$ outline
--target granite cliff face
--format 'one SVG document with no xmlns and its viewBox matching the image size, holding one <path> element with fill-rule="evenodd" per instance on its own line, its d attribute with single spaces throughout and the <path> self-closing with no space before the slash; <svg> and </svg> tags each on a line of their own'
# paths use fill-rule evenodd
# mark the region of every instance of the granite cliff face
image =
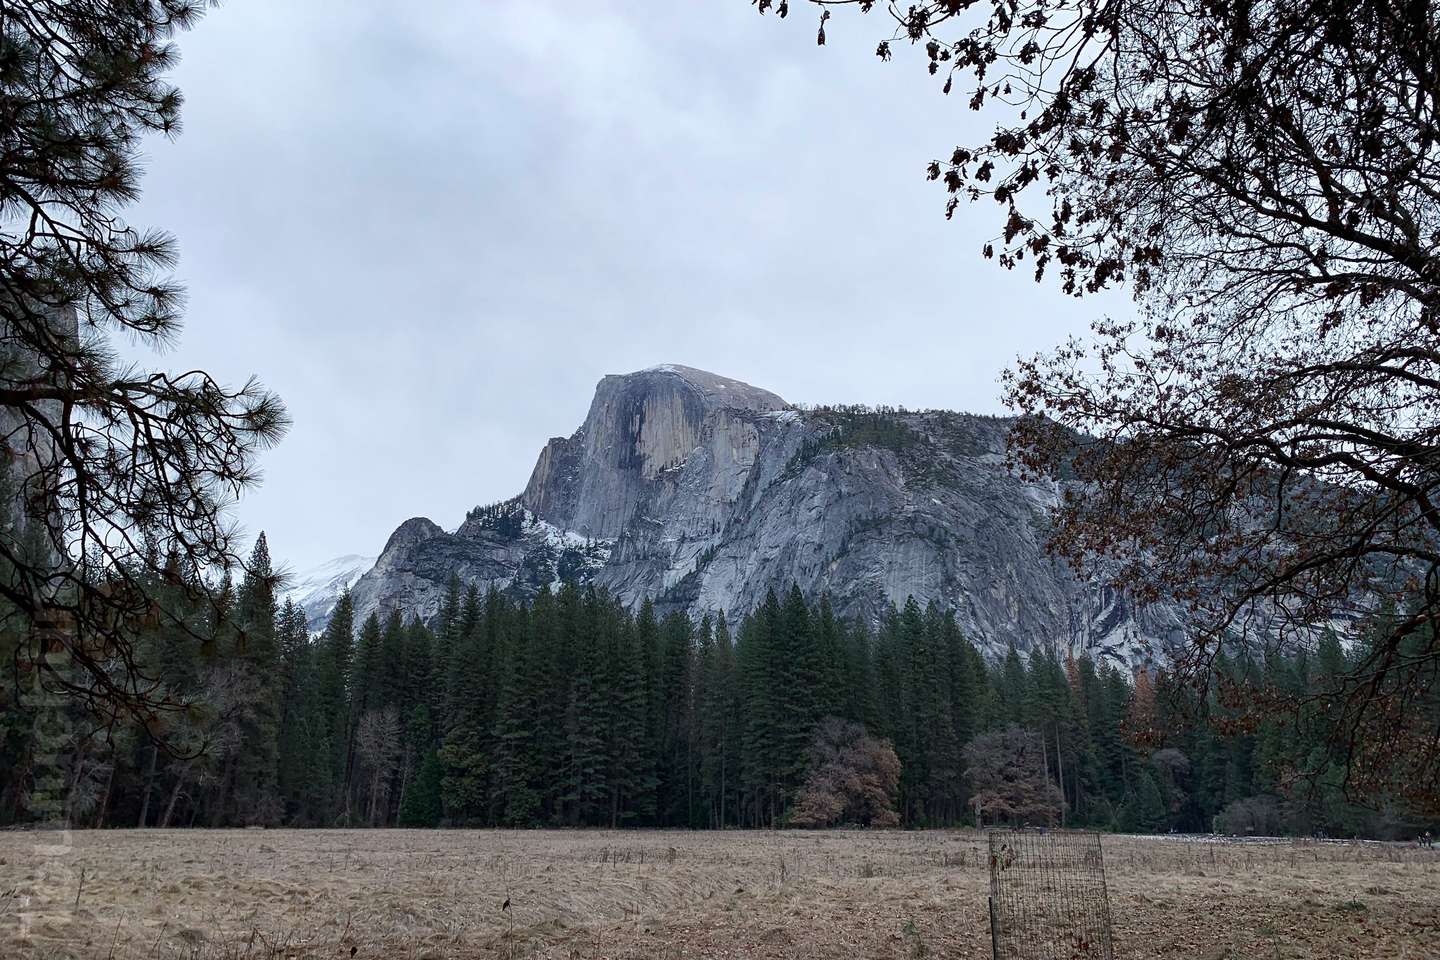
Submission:
<svg viewBox="0 0 1440 960">
<path fill-rule="evenodd" d="M 18 489 L 27 484 L 46 483 L 38 477 L 56 462 L 61 450 L 32 416 L 23 413 L 18 406 L 6 405 L 0 408 L 0 446 L 5 452 L 9 480 L 16 490 L 8 515 L 20 526 L 28 526 L 34 521 L 29 507 L 19 507 L 24 495 Z M 30 341 L 15 330 L 6 319 L 0 318 L 0 386 L 17 389 L 65 382 L 65 372 L 51 365 L 28 345 Z M 73 340 L 79 336 L 79 314 L 72 308 L 41 307 L 51 335 L 61 340 Z M 62 416 L 62 401 L 54 399 L 35 400 L 35 407 L 43 417 L 54 424 Z"/>
<path fill-rule="evenodd" d="M 808 596 L 828 592 L 841 613 L 874 617 L 911 596 L 951 608 L 972 639 L 993 652 L 1053 643 L 1131 660 L 1178 637 L 1179 620 L 1164 608 L 1139 611 L 1106 588 L 1078 581 L 1042 551 L 1047 509 L 1059 494 L 1058 482 L 1024 483 L 1009 474 L 1003 456 L 1008 420 L 937 411 L 876 413 L 849 408 L 796 409 L 768 391 L 691 368 L 670 365 L 601 380 L 584 423 L 574 435 L 548 442 L 523 493 L 511 501 L 474 511 L 453 534 L 420 517 L 405 522 L 353 590 L 358 616 L 397 610 L 427 618 L 436 613 L 450 576 L 524 597 L 569 579 L 600 585 L 631 605 L 651 596 L 662 610 L 724 611 L 733 619 L 758 606 L 768 589 L 798 584 Z"/>
</svg>

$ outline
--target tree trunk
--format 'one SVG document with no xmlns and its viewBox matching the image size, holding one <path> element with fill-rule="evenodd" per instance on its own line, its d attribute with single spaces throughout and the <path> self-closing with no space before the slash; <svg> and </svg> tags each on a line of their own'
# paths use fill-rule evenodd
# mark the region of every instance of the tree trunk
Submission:
<svg viewBox="0 0 1440 960">
<path fill-rule="evenodd" d="M 179 771 L 160 825 L 162 829 L 168 827 L 183 785 L 184 779 L 191 763 L 187 762 Z"/>
<path fill-rule="evenodd" d="M 693 773 L 694 769 L 693 754 L 694 738 L 693 733 L 687 739 L 686 761 L 687 769 L 687 794 L 686 827 L 693 827 L 694 795 Z"/>
<path fill-rule="evenodd" d="M 104 792 L 99 805 L 95 829 L 103 829 L 108 807 L 111 799 L 116 768 L 119 764 L 112 751 L 112 758 Z"/>
<path fill-rule="evenodd" d="M 367 819 L 369 827 L 375 826 L 375 818 L 379 788 L 380 773 L 378 769 L 372 775 Z"/>
<path fill-rule="evenodd" d="M 210 827 L 217 827 L 222 826 L 226 815 L 232 790 L 234 765 L 234 756 L 233 751 L 226 760 L 222 776 L 217 787 L 215 809 L 211 812 L 210 821 Z"/>
<path fill-rule="evenodd" d="M 142 805 L 139 817 L 138 827 L 144 830 L 148 825 L 148 812 L 154 785 L 154 781 L 157 762 L 158 746 L 152 742 L 142 799 Z"/>
<path fill-rule="evenodd" d="M 397 824 L 399 812 L 403 807 L 409 783 L 414 751 L 411 745 L 407 745 L 405 749 L 405 755 L 402 762 L 400 784 L 397 798 L 394 806 Z"/>
<path fill-rule="evenodd" d="M 354 796 L 355 760 L 355 724 L 347 721 L 345 769 L 343 779 L 344 803 L 344 822 L 347 827 L 351 824 L 353 800 Z"/>
<path fill-rule="evenodd" d="M 725 825 L 725 808 L 727 789 L 727 771 L 724 728 L 722 728 L 721 765 L 720 788 L 720 821 L 719 825 L 722 830 Z"/>
<path fill-rule="evenodd" d="M 1061 746 L 1060 729 L 1057 723 L 1056 736 L 1056 748 L 1057 776 L 1062 798 L 1061 815 L 1061 825 L 1064 826 L 1066 818 L 1065 811 L 1065 787 L 1063 775 L 1063 764 Z"/>
</svg>

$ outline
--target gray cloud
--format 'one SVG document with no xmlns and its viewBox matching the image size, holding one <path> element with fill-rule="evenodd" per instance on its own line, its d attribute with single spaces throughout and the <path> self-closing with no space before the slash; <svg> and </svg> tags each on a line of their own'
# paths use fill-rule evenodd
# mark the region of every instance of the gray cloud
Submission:
<svg viewBox="0 0 1440 960">
<path fill-rule="evenodd" d="M 264 461 L 267 482 L 239 508 L 248 529 L 268 529 L 275 553 L 301 568 L 343 552 L 376 552 L 396 523 L 418 512 L 453 527 L 468 507 L 518 492 L 547 436 L 569 433 L 581 420 L 598 377 L 664 362 L 682 362 L 753 382 L 795 401 L 888 403 L 999 412 L 997 375 L 1015 356 L 1058 341 L 1121 300 L 1075 302 L 978 258 L 979 246 L 998 224 L 993 208 L 965 208 L 947 225 L 941 190 L 923 179 L 924 164 L 986 129 L 959 97 L 943 98 L 916 57 L 878 62 L 879 17 L 836 16 L 825 48 L 814 47 L 815 18 L 800 8 L 786 21 L 757 17 L 746 0 L 651 4 L 565 0 L 415 0 L 232 0 L 182 39 L 186 130 L 178 142 L 151 145 L 145 198 L 131 219 L 175 231 L 190 292 L 189 327 L 167 364 L 199 364 L 232 382 L 256 372 L 288 401 L 296 427 Z"/>
</svg>

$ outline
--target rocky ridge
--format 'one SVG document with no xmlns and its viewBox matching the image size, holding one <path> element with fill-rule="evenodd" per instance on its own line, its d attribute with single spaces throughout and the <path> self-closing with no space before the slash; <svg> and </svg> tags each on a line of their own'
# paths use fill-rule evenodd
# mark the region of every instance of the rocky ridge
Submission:
<svg viewBox="0 0 1440 960">
<path fill-rule="evenodd" d="M 797 585 L 809 596 L 827 593 L 842 614 L 877 618 L 909 597 L 951 608 L 970 637 L 992 653 L 1049 643 L 1133 662 L 1178 638 L 1182 621 L 1168 608 L 1138 609 L 1107 587 L 1078 580 L 1042 550 L 1047 511 L 1059 496 L 1060 481 L 1023 482 L 1004 466 L 1005 419 L 938 411 L 870 411 L 852 407 L 795 408 L 771 392 L 692 368 L 667 365 L 600 381 L 584 424 L 571 436 L 548 441 L 523 492 L 511 501 L 475 509 L 453 533 L 424 518 L 409 519 L 396 530 L 372 568 L 352 587 L 358 617 L 394 611 L 429 619 L 437 612 L 452 573 L 463 582 L 527 598 L 567 580 L 596 584 L 633 606 L 650 597 L 663 610 L 724 611 L 734 619 L 757 607 L 768 590 Z"/>
</svg>

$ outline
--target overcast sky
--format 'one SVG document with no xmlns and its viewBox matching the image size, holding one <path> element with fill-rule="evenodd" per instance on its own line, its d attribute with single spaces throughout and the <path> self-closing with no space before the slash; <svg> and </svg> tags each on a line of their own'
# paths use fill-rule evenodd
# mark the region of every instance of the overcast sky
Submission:
<svg viewBox="0 0 1440 960">
<path fill-rule="evenodd" d="M 1075 302 L 978 257 L 979 246 L 999 226 L 993 206 L 962 207 L 953 223 L 943 220 L 944 191 L 924 179 L 925 164 L 985 129 L 959 96 L 944 98 L 911 50 L 884 64 L 872 55 L 886 23 L 844 11 L 828 24 L 829 45 L 815 47 L 816 16 L 799 2 L 787 21 L 757 16 L 747 0 L 648 3 L 566 0 L 230 0 L 181 39 L 185 133 L 149 146 L 144 199 L 130 219 L 177 233 L 189 299 L 187 331 L 164 365 L 198 365 L 233 383 L 254 372 L 283 396 L 296 423 L 285 442 L 264 457 L 265 482 L 239 509 L 249 531 L 268 530 L 273 554 L 298 571 L 344 553 L 376 554 L 398 522 L 422 514 L 451 529 L 469 507 L 518 493 L 546 439 L 578 427 L 599 377 L 672 361 L 707 369 L 773 390 L 793 402 L 865 402 L 1001 413 L 997 375 L 1016 356 L 1056 343 L 1120 300 Z"/>
</svg>

